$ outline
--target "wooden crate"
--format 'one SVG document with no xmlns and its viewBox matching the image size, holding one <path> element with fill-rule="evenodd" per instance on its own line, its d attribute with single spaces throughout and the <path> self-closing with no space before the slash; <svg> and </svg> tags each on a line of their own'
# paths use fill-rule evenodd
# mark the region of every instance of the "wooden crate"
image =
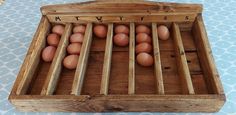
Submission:
<svg viewBox="0 0 236 115">
<path fill-rule="evenodd" d="M 120 111 L 133 111 L 172 112 L 216 112 L 222 107 L 225 101 L 225 96 L 214 61 L 204 25 L 202 17 L 202 5 L 196 4 L 162 3 L 158 2 L 136 1 L 125 1 L 127 2 L 115 1 L 110 2 L 104 1 L 94 2 L 90 2 L 60 5 L 53 5 L 41 7 L 42 17 L 29 49 L 8 100 L 20 111 L 40 111 L 53 112 L 57 111 L 70 112 L 97 112 Z M 154 66 L 148 67 L 143 67 L 137 64 L 135 60 L 135 27 L 139 24 L 146 24 L 152 29 L 152 33 L 154 62 Z M 67 38 L 71 35 L 73 26 L 78 23 L 82 23 L 86 24 L 86 32 L 78 65 L 76 70 L 71 70 L 65 69 L 62 65 L 62 60 L 66 54 L 66 48 L 69 42 Z M 65 31 L 62 36 L 54 58 L 52 63 L 46 63 L 41 60 L 41 51 L 46 45 L 46 37 L 50 30 L 51 26 L 58 23 L 65 25 Z M 118 47 L 113 44 L 113 29 L 116 25 L 121 23 L 129 26 L 130 30 L 130 42 L 128 47 Z M 106 39 L 99 39 L 94 36 L 92 30 L 94 24 L 103 23 L 107 25 L 108 31 Z M 171 38 L 166 41 L 158 40 L 157 26 L 161 24 L 167 25 L 171 32 Z"/>
</svg>

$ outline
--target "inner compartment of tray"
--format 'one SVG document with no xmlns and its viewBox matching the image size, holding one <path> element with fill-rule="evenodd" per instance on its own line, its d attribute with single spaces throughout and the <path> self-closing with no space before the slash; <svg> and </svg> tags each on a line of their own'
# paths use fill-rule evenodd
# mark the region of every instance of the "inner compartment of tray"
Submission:
<svg viewBox="0 0 236 115">
<path fill-rule="evenodd" d="M 171 33 L 171 38 L 165 41 L 159 39 L 160 56 L 162 73 L 163 77 L 164 90 L 165 94 L 185 94 L 183 91 L 183 84 L 179 75 L 175 51 L 175 46 L 173 38 L 172 29 L 172 23 L 157 23 L 157 25 L 163 24 L 167 26 Z M 208 94 L 213 92 L 210 86 L 206 85 L 206 79 L 202 71 L 202 67 L 200 63 L 196 45 L 195 42 L 192 28 L 191 24 L 185 24 L 179 23 L 180 32 L 184 48 L 193 86 L 196 94 Z M 84 95 L 94 95 L 99 94 L 101 86 L 102 73 L 103 69 L 105 48 L 106 44 L 106 39 L 100 39 L 93 35 L 92 40 L 90 51 L 81 94 Z M 125 47 L 119 47 L 113 44 L 112 51 L 111 64 L 109 81 L 108 90 L 108 94 L 128 94 L 129 60 L 129 46 Z M 139 65 L 135 62 L 135 94 L 157 94 L 156 82 L 154 66 L 148 67 L 143 67 Z M 50 63 L 46 63 L 41 60 L 37 70 L 34 74 L 34 76 L 29 88 L 28 89 L 27 94 L 34 95 L 39 95 L 41 91 L 49 69 L 50 67 Z M 71 95 L 72 85 L 75 73 L 75 70 L 68 70 L 63 67 L 60 74 L 55 90 L 53 94 L 56 95 Z M 151 23 L 145 23 L 151 30 Z M 120 23 L 113 23 L 114 27 Z M 129 23 L 124 23 L 129 27 Z M 135 23 L 135 28 L 138 24 L 140 23 Z"/>
</svg>

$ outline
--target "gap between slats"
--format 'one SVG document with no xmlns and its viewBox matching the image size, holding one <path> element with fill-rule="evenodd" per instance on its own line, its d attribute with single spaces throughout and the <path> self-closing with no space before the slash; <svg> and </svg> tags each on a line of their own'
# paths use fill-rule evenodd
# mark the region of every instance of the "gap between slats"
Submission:
<svg viewBox="0 0 236 115">
<path fill-rule="evenodd" d="M 47 77 L 42 90 L 41 93 L 41 95 L 52 95 L 54 91 L 57 84 L 58 80 L 59 79 L 62 67 L 62 61 L 66 54 L 66 47 L 67 47 L 69 43 L 69 39 L 68 39 L 71 34 L 72 30 L 72 24 L 66 24 L 65 29 L 65 31 L 61 38 L 60 42 L 57 48 L 57 50 L 54 57 L 56 57 L 53 60 L 51 67 L 50 65 L 49 73 L 48 71 Z"/>
<path fill-rule="evenodd" d="M 191 77 L 188 66 L 185 53 L 182 40 L 180 31 L 179 26 L 175 23 L 173 23 L 172 28 L 173 37 L 175 46 L 176 55 L 178 70 L 180 78 L 181 78 L 182 84 L 183 93 L 186 94 L 195 94 L 192 82 Z"/>
<path fill-rule="evenodd" d="M 128 94 L 135 94 L 135 25 L 134 23 L 130 23 L 130 34 L 129 49 L 129 71 L 128 86 Z"/>
<path fill-rule="evenodd" d="M 86 27 L 86 31 L 84 36 L 84 40 L 82 46 L 80 54 L 80 56 L 77 66 L 75 73 L 75 76 L 73 82 L 72 89 L 72 93 L 70 94 L 78 95 L 82 94 L 81 93 L 84 80 L 85 72 L 87 67 L 87 63 L 89 56 L 91 43 L 92 41 L 92 23 L 88 23 Z"/>
<path fill-rule="evenodd" d="M 158 91 L 155 91 L 159 94 L 165 94 L 164 91 L 163 77 L 162 72 L 161 64 L 160 53 L 159 43 L 157 29 L 157 25 L 156 23 L 152 23 L 152 33 L 153 43 L 153 47 L 154 63 L 155 70 L 156 84 L 156 90 Z"/>
<path fill-rule="evenodd" d="M 108 24 L 108 31 L 106 41 L 106 46 L 105 51 L 104 62 L 103 69 L 102 78 L 101 85 L 100 94 L 102 94 L 107 95 L 108 93 L 109 80 L 111 65 L 112 62 L 111 61 L 112 54 L 113 40 L 113 24 Z"/>
<path fill-rule="evenodd" d="M 43 17 L 40 22 L 41 22 L 36 32 L 37 32 L 34 36 L 34 38 L 37 38 L 33 47 L 34 47 L 34 49 L 30 55 L 28 62 L 26 64 L 25 70 L 21 80 L 18 86 L 16 93 L 17 95 L 21 95 L 25 94 L 33 77 L 34 73 L 36 70 L 37 66 L 39 63 L 41 56 L 41 52 L 44 47 L 45 47 L 46 43 L 46 39 L 47 33 L 48 33 L 50 28 L 50 24 L 47 18 Z"/>
</svg>

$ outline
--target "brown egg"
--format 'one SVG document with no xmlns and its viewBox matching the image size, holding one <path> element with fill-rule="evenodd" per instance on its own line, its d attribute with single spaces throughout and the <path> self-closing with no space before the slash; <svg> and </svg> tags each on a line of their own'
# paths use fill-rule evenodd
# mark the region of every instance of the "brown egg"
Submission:
<svg viewBox="0 0 236 115">
<path fill-rule="evenodd" d="M 139 53 L 136 58 L 138 64 L 140 64 L 142 66 L 148 67 L 146 66 L 152 66 L 154 62 L 153 59 L 153 58 L 150 54 L 146 53 Z"/>
<path fill-rule="evenodd" d="M 95 27 L 93 29 L 94 34 L 99 38 L 106 38 L 107 34 L 107 27 L 105 25 L 99 24 L 101 25 L 95 25 Z"/>
<path fill-rule="evenodd" d="M 47 37 L 47 42 L 49 45 L 57 47 L 60 41 L 60 36 L 57 34 L 51 33 L 53 34 L 49 34 Z"/>
<path fill-rule="evenodd" d="M 146 42 L 151 44 L 151 40 L 152 41 L 150 36 L 148 34 L 144 33 L 138 33 L 136 36 L 136 43 L 139 43 Z"/>
<path fill-rule="evenodd" d="M 115 32 L 116 34 L 121 33 L 123 33 L 129 35 L 129 28 L 127 26 L 123 25 L 119 25 L 115 27 Z"/>
<path fill-rule="evenodd" d="M 78 25 L 73 28 L 73 33 L 80 33 L 84 34 L 86 29 L 86 26 L 82 25 Z"/>
<path fill-rule="evenodd" d="M 128 45 L 129 43 L 129 38 L 126 34 L 122 33 L 118 33 L 120 34 L 116 34 L 113 39 L 115 45 L 119 46 L 123 46 L 123 47 Z"/>
<path fill-rule="evenodd" d="M 48 46 L 44 48 L 42 52 L 42 59 L 46 62 L 51 62 L 53 59 L 56 51 L 56 47 L 52 46 Z"/>
<path fill-rule="evenodd" d="M 170 34 L 170 33 L 167 27 L 163 25 L 162 25 L 157 28 L 157 32 L 159 37 L 159 39 L 163 40 L 167 40 L 169 38 Z"/>
<path fill-rule="evenodd" d="M 63 61 L 63 64 L 65 68 L 70 69 L 75 69 L 77 66 L 78 61 L 79 57 L 78 55 L 69 55 L 65 57 Z"/>
<path fill-rule="evenodd" d="M 70 37 L 70 42 L 73 43 L 82 43 L 84 38 L 84 35 L 81 33 L 74 33 L 76 34 L 72 34 Z"/>
<path fill-rule="evenodd" d="M 138 25 L 136 28 L 136 33 L 145 33 L 150 34 L 151 32 L 150 28 L 147 27 L 149 26 L 143 25 Z"/>
<path fill-rule="evenodd" d="M 141 43 L 137 45 L 136 44 L 135 50 L 136 54 L 143 52 L 150 53 L 151 53 L 152 49 L 152 47 L 149 43 L 143 42 L 145 43 Z"/>
<path fill-rule="evenodd" d="M 62 25 L 56 25 L 52 28 L 52 32 L 58 34 L 58 35 L 62 35 L 64 32 L 64 26 Z"/>
<path fill-rule="evenodd" d="M 71 43 L 73 44 L 69 44 L 67 48 L 67 52 L 70 54 L 80 54 L 81 48 L 82 47 L 81 43 Z"/>
</svg>

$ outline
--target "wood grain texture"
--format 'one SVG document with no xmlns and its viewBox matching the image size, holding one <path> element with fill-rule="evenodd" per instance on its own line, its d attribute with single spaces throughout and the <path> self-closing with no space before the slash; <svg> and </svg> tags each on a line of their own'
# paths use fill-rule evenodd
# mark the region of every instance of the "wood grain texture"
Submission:
<svg viewBox="0 0 236 115">
<path fill-rule="evenodd" d="M 156 85 L 157 93 L 160 94 L 164 94 L 164 88 L 163 79 L 161 65 L 160 52 L 159 43 L 157 29 L 157 25 L 156 23 L 152 23 L 152 36 L 153 46 L 154 62 L 155 69 Z"/>
<path fill-rule="evenodd" d="M 72 94 L 79 95 L 80 95 L 82 89 L 84 78 L 85 73 L 87 65 L 87 63 L 90 51 L 90 48 L 92 40 L 92 23 L 88 23 L 86 27 L 86 31 L 84 36 L 84 40 L 82 46 L 79 60 L 77 66 L 74 79 L 72 87 Z"/>
<path fill-rule="evenodd" d="M 219 110 L 223 106 L 225 99 L 225 95 L 119 95 L 97 96 L 83 96 L 63 95 L 59 96 L 11 96 L 10 98 L 11 102 L 16 106 L 18 110 L 27 111 L 37 111 L 46 112 L 44 111 L 51 112 L 56 111 L 67 112 L 71 111 L 78 112 L 116 112 L 121 111 L 132 112 L 136 111 L 137 112 L 141 112 L 145 111 L 150 112 L 167 112 L 165 111 L 174 112 L 193 112 L 191 111 L 200 112 L 215 112 Z"/>
<path fill-rule="evenodd" d="M 135 25 L 134 23 L 130 23 L 130 36 L 129 40 L 130 38 L 129 43 L 129 75 L 128 94 L 135 94 Z"/>
<path fill-rule="evenodd" d="M 78 3 L 65 4 L 57 5 L 53 5 L 43 6 L 41 9 L 42 14 L 45 15 L 52 13 L 70 13 L 68 12 L 79 13 L 81 12 L 86 13 L 99 13 L 97 12 L 106 13 L 115 13 L 119 12 L 126 13 L 124 12 L 133 13 L 142 12 L 147 14 L 160 13 L 177 13 L 182 12 L 201 13 L 202 11 L 202 5 L 200 4 L 195 4 L 171 3 L 159 2 L 155 2 L 139 0 L 128 0 L 124 1 L 118 0 L 107 1 L 103 0 L 104 1 L 93 1 Z"/>
<path fill-rule="evenodd" d="M 175 47 L 176 47 L 176 56 L 179 74 L 181 76 L 182 84 L 183 93 L 192 94 L 194 94 L 194 89 L 193 87 L 191 78 L 189 70 L 187 63 L 186 57 L 183 45 L 181 36 L 180 32 L 179 27 L 176 23 L 173 23 L 172 28 L 173 35 Z"/>
<path fill-rule="evenodd" d="M 205 76 L 206 79 L 209 85 L 209 88 L 213 88 L 214 93 L 219 94 L 224 94 L 223 88 L 221 83 L 220 80 L 218 72 L 215 65 L 214 59 L 213 57 L 211 48 L 208 40 L 207 35 L 203 21 L 201 16 L 200 14 L 197 18 L 193 27 L 193 33 L 195 38 L 195 42 L 197 46 L 199 56 L 201 65 L 203 69 Z M 196 42 L 197 41 L 199 42 Z"/>
<path fill-rule="evenodd" d="M 44 47 L 45 47 L 46 43 L 46 37 L 48 32 L 50 28 L 50 24 L 46 17 L 42 17 L 41 21 L 40 22 L 39 26 L 34 36 L 33 40 L 35 41 L 33 45 L 32 43 L 30 47 L 34 48 L 33 49 L 32 52 L 28 52 L 27 56 L 28 58 L 28 60 L 24 62 L 25 70 L 22 76 L 22 78 L 17 88 L 16 94 L 19 95 L 25 94 L 31 81 L 33 77 L 33 75 L 39 63 L 41 56 L 41 52 Z"/>
<path fill-rule="evenodd" d="M 106 94 L 108 94 L 109 78 L 110 74 L 111 62 L 112 64 L 111 59 L 112 55 L 113 39 L 113 24 L 108 24 L 108 29 L 106 41 L 106 46 L 105 51 L 104 62 L 103 69 L 102 78 L 101 85 L 100 94 L 108 95 Z"/>
<path fill-rule="evenodd" d="M 62 36 L 60 40 L 60 42 L 58 46 L 53 60 L 46 78 L 43 88 L 41 92 L 41 95 L 52 95 L 55 90 L 56 84 L 57 86 L 58 79 L 59 79 L 62 67 L 62 62 L 66 54 L 66 49 L 69 43 L 69 38 L 72 32 L 72 24 L 66 24 L 65 27 L 65 31 Z"/>
</svg>

